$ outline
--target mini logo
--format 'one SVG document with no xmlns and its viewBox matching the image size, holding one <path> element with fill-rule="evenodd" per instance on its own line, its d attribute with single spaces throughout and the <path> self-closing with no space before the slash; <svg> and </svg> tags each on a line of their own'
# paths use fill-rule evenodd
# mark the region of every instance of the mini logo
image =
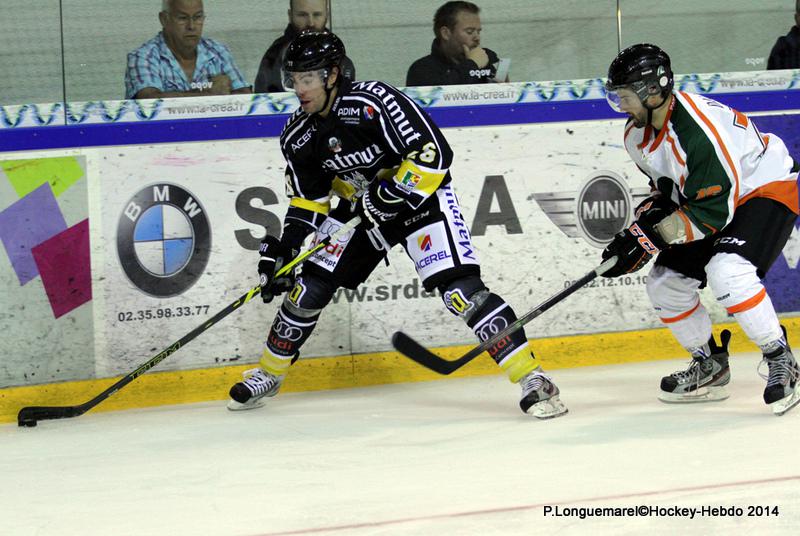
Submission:
<svg viewBox="0 0 800 536">
<path fill-rule="evenodd" d="M 331 137 L 328 141 L 328 146 L 331 151 L 335 153 L 339 153 L 342 149 L 340 140 L 339 139 L 335 137 Z"/>
<path fill-rule="evenodd" d="M 569 237 L 582 238 L 595 247 L 603 248 L 613 239 L 614 235 L 630 225 L 633 219 L 633 207 L 649 196 L 650 188 L 629 188 L 624 179 L 614 172 L 605 170 L 592 173 L 583 183 L 577 193 L 573 192 L 556 192 L 533 194 L 536 201 L 549 218 Z"/>
<path fill-rule="evenodd" d="M 368 120 L 372 120 L 374 117 L 375 109 L 371 106 L 367 105 L 369 106 L 365 106 L 363 113 L 364 113 L 364 118 Z"/>
<path fill-rule="evenodd" d="M 431 250 L 432 246 L 432 240 L 430 234 L 424 234 L 426 235 L 419 236 L 417 240 L 420 251 L 427 251 Z"/>
<path fill-rule="evenodd" d="M 209 258 L 211 246 L 210 226 L 204 209 L 191 193 L 176 184 L 160 183 L 145 187 L 134 195 L 126 205 L 119 219 L 117 234 L 117 249 L 122 269 L 133 284 L 146 294 L 157 297 L 169 297 L 183 293 L 195 283 L 203 273 Z"/>
</svg>

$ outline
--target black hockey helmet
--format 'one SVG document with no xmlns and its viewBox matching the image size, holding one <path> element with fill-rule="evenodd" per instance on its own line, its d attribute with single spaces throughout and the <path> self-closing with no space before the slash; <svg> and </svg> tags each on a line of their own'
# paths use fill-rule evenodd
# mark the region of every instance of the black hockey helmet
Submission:
<svg viewBox="0 0 800 536">
<path fill-rule="evenodd" d="M 345 48 L 343 42 L 333 33 L 326 31 L 304 31 L 291 41 L 284 56 L 282 69 L 286 72 L 305 72 L 323 69 L 329 69 L 334 66 L 339 66 L 345 55 Z"/>
<path fill-rule="evenodd" d="M 619 111 L 619 103 L 616 97 L 616 90 L 624 88 L 631 90 L 638 96 L 646 108 L 651 108 L 645 103 L 648 97 L 654 95 L 660 95 L 665 99 L 672 90 L 674 85 L 674 79 L 669 56 L 658 46 L 650 44 L 635 44 L 621 51 L 612 62 L 608 70 L 608 78 L 605 86 L 609 102 L 613 108 Z"/>
</svg>

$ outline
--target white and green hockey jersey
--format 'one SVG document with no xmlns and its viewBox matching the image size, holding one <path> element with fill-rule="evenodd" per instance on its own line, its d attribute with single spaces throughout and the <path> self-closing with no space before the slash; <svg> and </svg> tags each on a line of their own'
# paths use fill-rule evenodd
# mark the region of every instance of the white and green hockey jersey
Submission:
<svg viewBox="0 0 800 536">
<path fill-rule="evenodd" d="M 798 197 L 797 172 L 793 170 L 794 162 L 782 140 L 776 136 L 759 132 L 755 125 L 746 115 L 701 95 L 674 91 L 663 129 L 657 131 L 651 126 L 636 129 L 630 121 L 625 127 L 625 147 L 640 169 L 650 177 L 653 185 L 681 206 L 678 213 L 686 229 L 686 242 L 697 240 L 721 230 L 731 221 L 737 207 L 754 197 L 771 198 L 785 205 L 795 213 L 800 213 Z"/>
</svg>

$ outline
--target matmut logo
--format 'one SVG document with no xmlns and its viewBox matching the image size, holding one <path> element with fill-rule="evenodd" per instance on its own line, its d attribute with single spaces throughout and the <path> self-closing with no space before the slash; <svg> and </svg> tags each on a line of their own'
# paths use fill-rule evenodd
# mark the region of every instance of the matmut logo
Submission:
<svg viewBox="0 0 800 536">
<path fill-rule="evenodd" d="M 374 144 L 361 150 L 343 154 L 341 150 L 341 145 L 340 140 L 336 139 L 337 145 L 329 147 L 335 152 L 333 157 L 323 161 L 323 165 L 328 169 L 339 172 L 344 171 L 349 171 L 361 167 L 366 167 L 370 166 L 381 158 L 382 158 L 384 153 L 378 145 Z M 335 151 L 337 146 L 340 151 Z M 331 138 L 330 144 L 335 138 Z"/>
<path fill-rule="evenodd" d="M 426 235 L 419 236 L 417 240 L 418 241 L 418 245 L 421 251 L 428 251 L 432 249 L 432 240 L 430 234 L 424 234 Z"/>
<path fill-rule="evenodd" d="M 416 112 L 412 103 L 406 99 L 404 95 L 400 94 L 400 98 L 404 100 L 402 106 L 387 87 L 375 81 L 369 82 L 358 82 L 353 85 L 353 89 L 367 91 L 378 97 L 383 105 L 383 109 L 394 124 L 397 130 L 396 131 L 403 139 L 408 146 L 421 137 L 421 135 L 412 124 L 406 116 L 406 111 L 412 111 Z"/>
</svg>

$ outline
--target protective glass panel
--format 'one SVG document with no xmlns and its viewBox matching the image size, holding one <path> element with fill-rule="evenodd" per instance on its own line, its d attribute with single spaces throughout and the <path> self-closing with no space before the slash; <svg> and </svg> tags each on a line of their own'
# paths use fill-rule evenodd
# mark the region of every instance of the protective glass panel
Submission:
<svg viewBox="0 0 800 536">
<path fill-rule="evenodd" d="M 0 4 L 0 106 L 16 105 L 31 103 L 50 103 L 63 101 L 63 90 L 59 4 L 59 0 L 3 0 Z"/>
</svg>

